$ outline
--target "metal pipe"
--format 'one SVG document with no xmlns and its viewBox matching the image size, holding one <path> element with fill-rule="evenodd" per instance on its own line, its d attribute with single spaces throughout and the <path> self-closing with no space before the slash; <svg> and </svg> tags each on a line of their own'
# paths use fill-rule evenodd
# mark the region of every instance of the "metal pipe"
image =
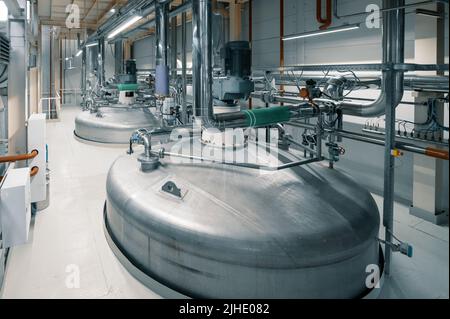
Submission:
<svg viewBox="0 0 450 319">
<path fill-rule="evenodd" d="M 98 82 L 100 87 L 103 87 L 105 83 L 105 47 L 104 38 L 100 38 L 99 40 L 98 38 L 98 54 L 97 59 L 98 63 L 97 72 Z"/>
<path fill-rule="evenodd" d="M 167 66 L 168 64 L 167 43 L 168 45 L 168 15 L 169 7 L 167 3 L 163 3 L 157 2 L 155 8 L 156 32 L 156 65 L 162 65 Z"/>
<path fill-rule="evenodd" d="M 0 157 L 0 163 L 10 163 L 20 161 L 29 160 L 35 158 L 38 154 L 39 153 L 37 150 L 33 150 L 31 153 L 15 155 L 4 156 Z"/>
<path fill-rule="evenodd" d="M 207 127 L 216 126 L 213 109 L 212 85 L 213 81 L 212 58 L 212 13 L 211 0 L 192 0 L 192 22 L 193 36 L 192 47 L 193 81 L 193 106 L 196 119 L 200 121 L 202 125 Z"/>
<path fill-rule="evenodd" d="M 192 5 L 192 1 L 190 0 L 186 0 L 183 4 L 175 8 L 174 10 L 170 11 L 168 17 L 170 18 L 168 19 L 173 18 L 179 15 L 180 14 L 185 13 L 190 10 Z M 156 23 L 155 19 L 152 19 L 128 31 L 121 36 L 125 38 L 126 38 L 130 36 L 138 31 L 142 31 L 143 29 L 147 29 L 153 27 Z"/>
<path fill-rule="evenodd" d="M 170 63 L 171 73 L 172 79 L 175 80 L 177 76 L 177 70 L 176 72 L 177 66 L 178 55 L 177 50 L 178 35 L 177 26 L 177 18 L 176 16 L 172 18 L 171 19 L 171 30 L 170 35 L 171 33 L 170 40 L 171 44 L 170 45 L 170 55 L 171 59 Z"/>
<path fill-rule="evenodd" d="M 423 147 L 412 144 L 399 141 L 395 141 L 395 148 L 400 150 L 417 154 L 445 160 L 449 160 L 449 156 L 448 151 L 431 147 Z M 326 133 L 333 134 L 337 135 L 339 137 L 380 146 L 384 147 L 386 144 L 384 139 L 379 138 L 365 134 L 347 131 L 340 129 L 335 130 L 326 130 Z M 285 124 L 289 126 L 304 128 L 307 129 L 312 130 L 316 129 L 316 125 L 303 123 L 293 121 Z"/>
<path fill-rule="evenodd" d="M 341 104 L 344 114 L 365 117 L 377 117 L 385 114 L 386 106 L 396 108 L 403 98 L 404 84 L 404 75 L 403 71 L 389 69 L 382 71 L 382 76 L 381 91 L 380 95 L 376 101 L 367 105 L 345 101 Z M 404 63 L 405 22 L 405 9 L 386 11 L 383 13 L 382 36 L 382 42 L 383 54 L 382 63 L 390 65 Z M 405 4 L 404 0 L 397 0 L 393 1 L 383 1 L 383 9 L 402 6 Z M 392 93 L 392 101 L 390 99 Z"/>
<path fill-rule="evenodd" d="M 250 163 L 236 163 L 232 162 L 220 161 L 203 157 L 191 155 L 187 155 L 176 153 L 167 152 L 162 149 L 158 151 L 151 151 L 152 156 L 167 157 L 173 157 L 186 159 L 203 162 L 210 162 L 208 163 L 227 165 L 246 168 L 263 170 L 268 171 L 279 171 L 283 170 L 313 163 L 320 161 L 318 158 L 314 158 L 292 162 L 285 164 L 273 167 L 269 166 Z"/>
<path fill-rule="evenodd" d="M 185 11 L 183 11 L 181 19 L 182 28 L 181 29 L 181 42 L 182 76 L 182 116 L 183 124 L 186 124 L 188 119 L 187 110 L 187 25 L 186 27 L 187 21 L 187 15 Z M 191 1 L 184 0 L 183 6 L 188 2 L 191 8 Z"/>
<path fill-rule="evenodd" d="M 395 161 L 394 150 L 396 146 L 396 108 L 403 97 L 403 71 L 384 71 L 383 76 L 382 94 L 384 101 L 386 133 L 385 140 L 384 180 L 383 224 L 385 228 L 385 241 L 392 242 L 394 230 L 394 204 L 395 172 Z M 384 49 L 383 56 L 383 62 L 388 63 L 404 63 L 405 17 L 405 9 L 383 12 L 383 45 Z M 392 255 L 392 249 L 389 245 L 385 245 L 385 271 L 386 275 L 390 275 L 390 271 Z M 383 0 L 383 8 L 389 8 L 403 6 L 405 5 L 405 0 Z"/>
<path fill-rule="evenodd" d="M 155 56 L 156 58 L 156 74 L 155 93 L 159 95 L 165 96 L 169 96 L 169 80 L 168 57 L 168 26 L 169 20 L 168 16 L 169 8 L 169 3 L 157 2 L 155 8 L 156 32 L 156 46 L 155 44 L 156 52 Z"/>
</svg>

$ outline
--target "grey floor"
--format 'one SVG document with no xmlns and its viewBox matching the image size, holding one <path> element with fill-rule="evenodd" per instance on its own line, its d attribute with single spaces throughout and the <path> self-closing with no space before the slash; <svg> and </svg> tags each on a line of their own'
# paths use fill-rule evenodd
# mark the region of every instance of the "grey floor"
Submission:
<svg viewBox="0 0 450 319">
<path fill-rule="evenodd" d="M 105 182 L 108 169 L 116 158 L 125 152 L 126 147 L 99 147 L 79 142 L 73 138 L 74 117 L 81 109 L 74 107 L 64 107 L 62 114 L 62 121 L 49 123 L 47 131 L 51 174 L 51 206 L 37 215 L 32 222 L 29 244 L 12 249 L 9 256 L 2 294 L 2 298 L 160 298 L 160 296 L 138 283 L 118 262 L 106 243 L 102 227 L 102 210 L 105 198 Z M 449 227 L 439 227 L 409 215 L 407 207 L 397 203 L 395 209 L 396 231 L 400 238 L 411 243 L 415 250 L 414 258 L 410 259 L 401 255 L 395 254 L 393 259 L 392 276 L 387 279 L 380 293 L 380 298 L 449 298 Z M 74 269 L 79 269 L 80 288 L 67 288 Z M 378 204 L 382 205 L 382 198 L 374 195 Z"/>
</svg>

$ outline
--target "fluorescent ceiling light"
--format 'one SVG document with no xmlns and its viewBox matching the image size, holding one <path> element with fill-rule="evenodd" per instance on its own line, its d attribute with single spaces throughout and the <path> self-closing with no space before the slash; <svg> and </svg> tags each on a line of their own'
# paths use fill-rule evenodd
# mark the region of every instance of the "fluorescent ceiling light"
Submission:
<svg viewBox="0 0 450 319">
<path fill-rule="evenodd" d="M 298 39 L 312 37 L 335 33 L 340 32 L 348 31 L 358 29 L 360 28 L 360 24 L 354 24 L 350 25 L 345 25 L 338 27 L 329 28 L 325 30 L 320 30 L 291 35 L 283 37 L 283 41 L 286 41 Z"/>
<path fill-rule="evenodd" d="M 94 43 L 87 44 L 86 47 L 91 47 L 96 46 L 99 44 L 96 42 L 92 42 Z"/>
<path fill-rule="evenodd" d="M 6 5 L 3 1 L 0 0 L 0 22 L 3 22 L 8 21 L 8 15 L 9 15 L 7 6 Z"/>
<path fill-rule="evenodd" d="M 108 35 L 108 39 L 114 38 L 117 35 L 135 23 L 143 17 L 141 16 L 137 15 L 139 16 L 135 16 L 125 22 L 118 27 Z"/>
<path fill-rule="evenodd" d="M 30 22 L 31 18 L 31 4 L 29 0 L 28 0 L 26 4 L 26 11 L 27 21 Z"/>
<path fill-rule="evenodd" d="M 76 53 L 76 57 L 79 57 L 82 53 L 84 51 L 80 50 Z"/>
</svg>

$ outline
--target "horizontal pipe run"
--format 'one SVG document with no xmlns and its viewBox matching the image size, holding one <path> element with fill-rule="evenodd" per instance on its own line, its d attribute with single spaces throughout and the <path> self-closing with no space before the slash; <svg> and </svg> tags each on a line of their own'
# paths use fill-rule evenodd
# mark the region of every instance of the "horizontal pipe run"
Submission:
<svg viewBox="0 0 450 319">
<path fill-rule="evenodd" d="M 301 148 L 309 153 L 314 154 L 312 155 L 317 155 L 317 151 L 310 148 L 302 144 L 297 142 L 293 139 L 288 139 L 289 142 L 295 145 L 300 148 Z"/>
<path fill-rule="evenodd" d="M 26 154 L 12 155 L 8 156 L 4 156 L 0 157 L 0 163 L 10 163 L 20 161 L 29 160 L 34 158 L 38 155 L 38 151 L 36 150 L 34 150 L 30 153 Z"/>
<path fill-rule="evenodd" d="M 436 158 L 438 159 L 449 160 L 449 155 L 448 151 L 443 150 L 430 147 L 422 147 L 411 144 L 400 142 L 397 141 L 395 145 L 396 148 L 404 151 Z M 334 131 L 328 130 L 327 133 L 335 134 L 343 138 L 347 138 L 353 140 L 372 144 L 381 146 L 385 147 L 385 141 L 382 139 L 358 133 L 341 130 L 336 130 Z M 314 129 L 317 127 L 314 125 L 294 122 L 290 122 L 285 125 L 304 128 L 309 129 Z"/>
<path fill-rule="evenodd" d="M 217 164 L 227 165 L 245 168 L 254 169 L 258 169 L 266 171 L 278 171 L 312 163 L 321 161 L 323 159 L 316 158 L 308 159 L 289 163 L 274 167 L 249 163 L 237 163 L 222 161 L 218 161 L 214 159 L 210 159 L 202 157 L 190 155 L 186 155 L 167 152 L 163 151 L 163 157 L 173 157 L 186 159 Z M 161 155 L 161 151 L 151 151 L 152 155 L 157 156 Z"/>
<path fill-rule="evenodd" d="M 397 135 L 398 142 L 410 143 L 413 142 L 421 143 L 427 145 L 432 145 L 440 147 L 444 147 L 448 148 L 450 143 L 446 142 L 438 141 L 437 140 L 433 141 L 415 138 L 413 137 L 406 137 Z M 371 129 L 363 129 L 362 131 L 365 133 L 381 136 L 385 137 L 385 132 Z"/>
<path fill-rule="evenodd" d="M 425 155 L 439 159 L 447 160 L 448 162 L 449 158 L 449 154 L 448 151 L 432 148 L 426 148 L 425 153 Z"/>
</svg>

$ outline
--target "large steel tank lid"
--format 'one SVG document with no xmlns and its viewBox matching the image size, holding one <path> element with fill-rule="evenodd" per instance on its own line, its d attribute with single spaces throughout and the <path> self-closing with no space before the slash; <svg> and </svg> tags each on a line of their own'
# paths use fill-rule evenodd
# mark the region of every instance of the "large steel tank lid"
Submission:
<svg viewBox="0 0 450 319">
<path fill-rule="evenodd" d="M 354 257 L 372 245 L 378 235 L 379 217 L 377 206 L 369 192 L 345 174 L 320 164 L 315 164 L 269 173 L 251 169 L 222 165 L 201 163 L 193 164 L 174 164 L 165 160 L 157 170 L 147 173 L 142 172 L 136 157 L 140 154 L 136 151 L 135 156 L 123 156 L 116 161 L 109 172 L 107 185 L 108 201 L 128 222 L 149 236 L 192 254 L 230 263 L 238 263 L 250 266 L 286 268 L 307 267 L 329 264 Z M 160 190 L 168 181 L 175 183 L 184 192 L 181 199 Z M 280 151 L 282 157 L 292 157 L 286 153 Z M 256 158 L 256 154 L 249 154 L 249 160 Z"/>
</svg>

